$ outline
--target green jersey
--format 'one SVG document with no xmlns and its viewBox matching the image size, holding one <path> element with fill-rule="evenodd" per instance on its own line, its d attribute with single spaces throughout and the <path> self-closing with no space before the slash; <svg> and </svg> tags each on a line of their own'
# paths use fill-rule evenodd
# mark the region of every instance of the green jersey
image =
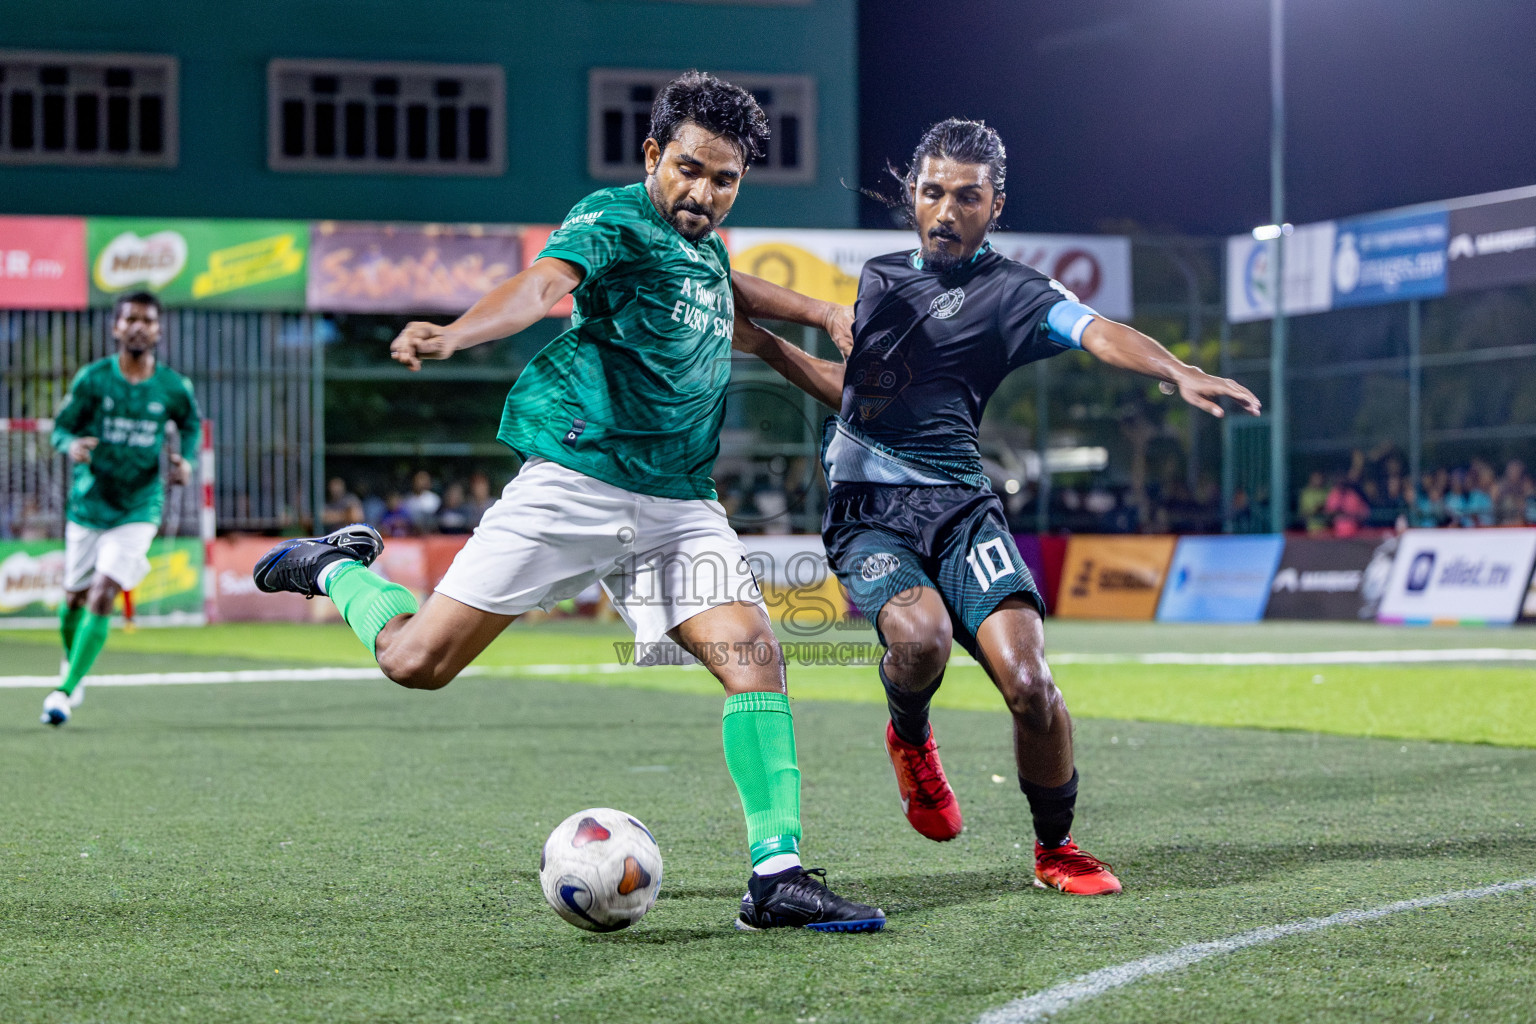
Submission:
<svg viewBox="0 0 1536 1024">
<path fill-rule="evenodd" d="M 716 497 L 710 471 L 717 455 L 730 367 L 733 305 L 727 250 L 716 233 L 692 244 L 659 215 L 642 184 L 600 190 L 581 201 L 549 239 L 539 257 L 556 257 L 581 267 L 585 276 L 575 292 L 572 326 L 533 357 L 509 394 L 497 438 L 525 457 L 537 456 L 634 492 L 685 500 Z"/>
<path fill-rule="evenodd" d="M 160 476 L 160 455 L 167 421 L 178 424 L 182 458 L 196 460 L 201 419 L 189 380 L 158 362 L 150 378 L 135 384 L 126 380 L 115 355 L 92 362 L 78 372 L 56 416 L 51 442 L 61 452 L 77 437 L 94 437 L 99 440 L 88 462 L 74 463 L 67 519 L 90 529 L 103 530 L 134 522 L 160 522 L 164 496 Z"/>
</svg>

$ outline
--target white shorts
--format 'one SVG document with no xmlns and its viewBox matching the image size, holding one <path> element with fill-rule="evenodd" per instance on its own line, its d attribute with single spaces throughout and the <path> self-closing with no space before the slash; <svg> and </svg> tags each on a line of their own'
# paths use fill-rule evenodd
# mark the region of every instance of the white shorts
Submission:
<svg viewBox="0 0 1536 1024">
<path fill-rule="evenodd" d="M 99 572 L 111 579 L 124 590 L 132 590 L 141 583 L 151 570 L 148 552 L 159 527 L 155 523 L 135 522 L 104 530 L 94 530 L 73 522 L 65 522 L 65 562 L 64 589 L 68 592 L 77 592 L 88 588 L 95 573 Z"/>
<path fill-rule="evenodd" d="M 435 591 L 462 603 L 494 614 L 515 615 L 537 608 L 547 610 L 600 581 L 639 643 L 659 643 L 671 629 L 708 608 L 735 602 L 763 603 L 743 545 L 728 522 L 724 508 L 714 500 L 662 498 L 630 491 L 545 460 L 532 458 L 508 484 L 454 560 Z"/>
</svg>

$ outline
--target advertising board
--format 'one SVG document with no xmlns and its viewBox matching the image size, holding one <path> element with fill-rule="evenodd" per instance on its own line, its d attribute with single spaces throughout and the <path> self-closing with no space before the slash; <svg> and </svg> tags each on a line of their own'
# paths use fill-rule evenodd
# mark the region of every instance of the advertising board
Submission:
<svg viewBox="0 0 1536 1024">
<path fill-rule="evenodd" d="M 86 235 L 85 220 L 72 217 L 20 217 L 0 216 L 0 309 L 83 309 L 87 306 Z"/>
<path fill-rule="evenodd" d="M 1378 615 L 1378 621 L 1409 624 L 1458 623 L 1508 624 L 1516 620 L 1526 597 L 1536 554 L 1536 528 L 1503 528 L 1474 530 L 1408 530 L 1402 535 Z"/>
<path fill-rule="evenodd" d="M 1264 617 L 1271 619 L 1359 621 L 1374 620 L 1387 582 L 1397 544 L 1397 537 L 1381 539 L 1311 537 L 1287 537 L 1280 563 L 1270 585 L 1270 594 Z"/>
<path fill-rule="evenodd" d="M 1536 280 L 1536 197 L 1452 209 L 1450 213 L 1447 280 L 1449 290 L 1460 291 L 1524 283 Z"/>
<path fill-rule="evenodd" d="M 1446 259 L 1449 224 L 1446 209 L 1402 214 L 1372 214 L 1338 221 L 1333 260 L 1333 307 L 1357 306 L 1442 295 L 1446 289 Z"/>
<path fill-rule="evenodd" d="M 917 235 L 906 231 L 856 231 L 736 228 L 723 232 L 735 268 L 819 299 L 845 304 L 854 303 L 863 266 L 868 259 L 888 253 L 910 251 L 917 247 Z M 1085 303 L 1112 319 L 1127 320 L 1132 314 L 1130 240 L 1119 236 L 1018 234 L 1002 232 L 988 237 L 996 251 L 1053 277 Z"/>
<path fill-rule="evenodd" d="M 1291 315 L 1321 312 L 1331 308 L 1333 295 L 1332 266 L 1335 232 L 1334 221 L 1296 226 L 1285 242 L 1285 312 Z M 1226 286 L 1228 318 L 1233 322 L 1246 322 L 1271 318 L 1275 311 L 1273 269 L 1276 240 L 1259 241 L 1249 234 L 1228 237 L 1226 262 Z"/>
<path fill-rule="evenodd" d="M 0 628 L 52 628 L 58 625 L 58 608 L 64 597 L 64 542 L 60 539 L 28 541 L 0 541 Z M 149 550 L 150 572 L 134 591 L 136 620 L 142 624 L 193 624 L 203 621 L 203 553 L 201 541 L 195 538 L 157 538 Z"/>
<path fill-rule="evenodd" d="M 1280 560 L 1285 538 L 1279 535 L 1246 535 L 1242 536 L 1190 536 L 1179 540 L 1157 610 L 1158 621 L 1187 622 L 1252 622 L 1262 618 L 1269 596 L 1270 584 Z"/>
<path fill-rule="evenodd" d="M 156 294 L 169 306 L 266 310 L 302 310 L 305 302 L 305 269 L 309 240 L 308 222 L 222 219 L 154 219 L 94 216 L 85 222 L 90 265 L 90 304 L 108 306 L 118 293 L 145 290 Z"/>
<path fill-rule="evenodd" d="M 403 225 L 320 222 L 312 227 L 306 294 L 306 308 L 322 311 L 396 313 L 463 313 L 483 295 L 519 272 L 524 265 L 520 229 L 506 226 L 454 225 Z"/>
<path fill-rule="evenodd" d="M 1153 619 L 1177 538 L 1170 536 L 1103 536 L 1077 535 L 1068 541 L 1057 598 L 1057 614 L 1065 618 L 1136 620 Z"/>
</svg>

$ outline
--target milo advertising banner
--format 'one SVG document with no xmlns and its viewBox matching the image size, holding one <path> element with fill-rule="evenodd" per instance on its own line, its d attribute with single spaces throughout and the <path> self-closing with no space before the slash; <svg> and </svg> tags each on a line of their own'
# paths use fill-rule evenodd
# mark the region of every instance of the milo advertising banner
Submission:
<svg viewBox="0 0 1536 1024">
<path fill-rule="evenodd" d="M 0 541 L 0 628 L 57 628 L 59 606 L 63 600 L 64 546 L 62 539 L 28 541 Z M 133 592 L 136 622 L 146 625 L 183 625 L 203 622 L 203 547 L 197 538 L 156 539 L 150 550 L 151 572 Z"/>
<path fill-rule="evenodd" d="M 309 225 L 302 221 L 157 219 L 99 217 L 87 219 L 87 244 L 90 272 L 90 299 L 92 306 L 107 306 L 118 293 L 143 290 L 155 293 L 169 306 L 232 309 L 300 310 L 304 308 Z"/>
</svg>

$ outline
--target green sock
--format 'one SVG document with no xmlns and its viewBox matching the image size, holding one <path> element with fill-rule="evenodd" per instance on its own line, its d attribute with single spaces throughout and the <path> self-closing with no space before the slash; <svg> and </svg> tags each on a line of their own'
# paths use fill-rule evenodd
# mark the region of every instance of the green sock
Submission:
<svg viewBox="0 0 1536 1024">
<path fill-rule="evenodd" d="M 415 597 L 406 587 L 386 581 L 359 562 L 351 561 L 341 564 L 332 571 L 326 582 L 327 593 L 345 620 L 370 653 L 374 654 L 376 639 L 386 624 L 398 615 L 415 613 L 419 608 Z"/>
<path fill-rule="evenodd" d="M 65 657 L 68 658 L 72 650 L 75 637 L 80 621 L 86 610 L 84 605 L 71 608 L 67 600 L 60 604 L 59 616 L 61 636 Z"/>
<path fill-rule="evenodd" d="M 82 609 L 84 613 L 76 627 L 69 655 L 69 667 L 62 684 L 57 688 L 70 695 L 89 671 L 106 641 L 110 626 L 110 617 L 97 615 Z"/>
<path fill-rule="evenodd" d="M 724 753 L 729 772 L 738 789 L 746 819 L 752 864 L 781 853 L 798 853 L 798 841 L 802 834 L 800 815 L 800 774 L 797 764 L 792 715 L 787 695 L 782 693 L 752 692 L 731 695 L 725 702 L 722 725 Z"/>
</svg>

